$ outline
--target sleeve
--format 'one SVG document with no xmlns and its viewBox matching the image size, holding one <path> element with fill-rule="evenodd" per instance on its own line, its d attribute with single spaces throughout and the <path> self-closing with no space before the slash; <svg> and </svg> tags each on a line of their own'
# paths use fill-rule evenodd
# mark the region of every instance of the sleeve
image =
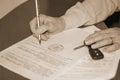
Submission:
<svg viewBox="0 0 120 80">
<path fill-rule="evenodd" d="M 82 3 L 78 2 L 78 3 L 69 9 L 67 11 L 62 17 L 65 21 L 66 25 L 66 29 L 67 29 L 80 26 L 85 25 L 91 25 L 99 22 L 104 20 L 109 16 L 113 14 L 118 8 L 118 7 L 120 4 L 120 0 L 86 0 Z"/>
</svg>

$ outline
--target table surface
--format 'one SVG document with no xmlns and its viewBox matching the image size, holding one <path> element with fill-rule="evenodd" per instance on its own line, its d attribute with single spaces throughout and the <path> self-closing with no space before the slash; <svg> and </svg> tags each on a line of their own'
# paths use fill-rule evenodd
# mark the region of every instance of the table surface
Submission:
<svg viewBox="0 0 120 80">
<path fill-rule="evenodd" d="M 1 35 L 0 44 L 0 51 L 6 48 L 19 41 L 31 35 L 29 24 L 29 21 L 36 15 L 32 15 L 34 14 L 33 10 L 34 12 L 34 8 L 32 8 L 28 9 L 30 8 L 25 6 L 34 6 L 29 4 L 32 3 L 32 0 L 29 1 L 31 2 L 26 3 L 21 6 L 17 8 L 18 9 L 11 12 L 11 13 L 6 16 L 1 20 L 0 21 L 0 37 Z M 13 72 L 6 69 L 1 66 L 0 67 L 0 80 L 29 80 Z M 120 63 L 119 65 L 119 69 L 118 67 L 117 73 L 114 79 L 111 80 L 120 80 Z M 104 23 L 100 23 L 96 25 L 97 27 L 101 29 L 105 29 L 107 28 L 105 24 Z M 18 12 L 19 10 L 19 14 Z M 17 16 L 17 20 L 16 18 Z M 20 12 L 21 11 L 23 12 Z"/>
</svg>

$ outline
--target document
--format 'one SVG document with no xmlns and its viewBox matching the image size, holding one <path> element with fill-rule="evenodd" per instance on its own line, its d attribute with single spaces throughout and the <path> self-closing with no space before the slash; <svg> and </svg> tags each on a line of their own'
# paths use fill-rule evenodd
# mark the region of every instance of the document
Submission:
<svg viewBox="0 0 120 80">
<path fill-rule="evenodd" d="M 115 51 L 117 52 L 110 53 L 106 53 L 101 50 L 104 54 L 105 58 L 104 56 L 104 59 L 99 60 L 95 60 L 91 59 L 92 58 L 88 56 L 90 55 L 85 54 L 87 55 L 81 58 L 83 59 L 79 60 L 78 64 L 76 64 L 76 66 L 67 72 L 63 75 L 56 79 L 57 80 L 109 80 L 113 78 L 114 78 L 114 77 L 116 74 L 119 61 L 120 57 L 120 50 Z M 94 26 L 89 26 L 91 27 L 84 28 L 81 30 L 88 33 L 89 32 L 90 34 L 97 30 L 98 31 L 99 29 Z"/>
<path fill-rule="evenodd" d="M 111 54 L 105 53 L 105 57 L 104 59 L 95 61 L 90 57 L 87 47 L 84 47 L 78 50 L 74 50 L 75 47 L 83 44 L 84 39 L 90 34 L 84 30 L 77 28 L 73 28 L 75 29 L 70 29 L 57 34 L 50 37 L 51 38 L 47 41 L 42 41 L 42 43 L 40 46 L 38 40 L 32 36 L 29 37 L 19 42 L 4 50 L 0 52 L 0 65 L 22 76 L 31 80 L 95 80 L 105 80 L 111 78 L 115 75 L 117 68 L 119 59 L 118 58 L 116 54 L 116 53 Z"/>
<path fill-rule="evenodd" d="M 76 66 L 66 73 L 55 80 L 109 80 L 113 78 L 115 76 L 117 69 L 119 58 L 118 60 L 117 56 L 113 55 L 109 55 L 108 57 L 108 55 L 103 59 L 98 61 L 92 60 L 89 56 L 85 56 L 82 61 L 81 59 Z"/>
</svg>

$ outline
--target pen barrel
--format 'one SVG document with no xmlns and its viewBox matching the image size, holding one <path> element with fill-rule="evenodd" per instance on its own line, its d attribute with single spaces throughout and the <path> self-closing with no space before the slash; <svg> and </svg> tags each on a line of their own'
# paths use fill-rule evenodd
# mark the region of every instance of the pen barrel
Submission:
<svg viewBox="0 0 120 80">
<path fill-rule="evenodd" d="M 36 20 L 37 28 L 41 27 L 40 26 L 40 21 L 39 17 L 40 19 L 39 12 L 38 0 L 35 0 L 35 4 L 36 14 Z M 38 35 L 39 44 L 41 44 L 41 34 Z"/>
<path fill-rule="evenodd" d="M 36 19 L 38 29 L 40 26 L 40 21 L 39 16 L 40 18 L 39 13 L 39 11 L 38 0 L 35 0 L 35 4 L 36 14 Z"/>
</svg>

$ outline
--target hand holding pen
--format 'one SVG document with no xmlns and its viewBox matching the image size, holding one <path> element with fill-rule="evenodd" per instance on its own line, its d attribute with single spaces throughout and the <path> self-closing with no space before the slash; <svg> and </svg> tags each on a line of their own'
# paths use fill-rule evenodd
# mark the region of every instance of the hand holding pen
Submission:
<svg viewBox="0 0 120 80">
<path fill-rule="evenodd" d="M 38 2 L 38 0 L 35 0 L 36 12 L 36 17 L 30 21 L 30 27 L 34 37 L 36 37 L 39 41 L 40 45 L 41 44 L 41 40 L 48 40 L 49 39 L 49 35 L 58 33 L 64 30 L 66 25 L 64 19 L 61 17 L 53 17 L 42 14 L 39 13 Z"/>
<path fill-rule="evenodd" d="M 40 26 L 41 27 L 37 27 L 36 24 L 37 24 L 36 20 L 36 16 L 35 18 L 31 20 L 30 25 L 31 31 L 33 32 L 34 38 L 35 36 L 38 40 L 38 36 L 41 35 L 41 39 L 39 40 L 48 40 L 49 39 L 49 35 L 52 35 L 60 32 L 64 30 L 65 26 L 65 23 L 63 18 L 59 17 L 51 17 L 43 14 L 39 14 Z"/>
</svg>

